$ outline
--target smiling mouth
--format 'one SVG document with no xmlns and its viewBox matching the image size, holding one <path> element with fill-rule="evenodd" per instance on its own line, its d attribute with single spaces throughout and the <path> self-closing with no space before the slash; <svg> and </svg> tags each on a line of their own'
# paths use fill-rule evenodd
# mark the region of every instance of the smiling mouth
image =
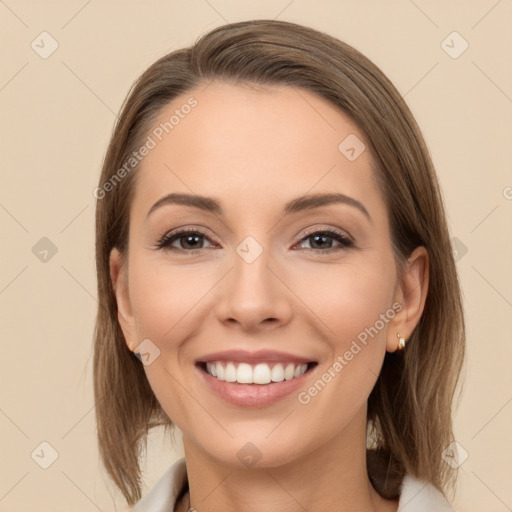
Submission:
<svg viewBox="0 0 512 512">
<path fill-rule="evenodd" d="M 262 385 L 292 380 L 302 376 L 316 366 L 316 362 L 297 364 L 292 362 L 286 363 L 266 363 L 250 364 L 242 362 L 220 361 L 198 362 L 197 364 L 201 369 L 215 379 L 226 382 L 242 384 L 253 384 Z"/>
</svg>

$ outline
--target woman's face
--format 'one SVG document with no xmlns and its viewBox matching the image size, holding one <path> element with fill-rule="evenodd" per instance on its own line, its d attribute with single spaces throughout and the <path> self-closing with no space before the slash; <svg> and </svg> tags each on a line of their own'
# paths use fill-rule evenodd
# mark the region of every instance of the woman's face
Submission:
<svg viewBox="0 0 512 512">
<path fill-rule="evenodd" d="M 130 218 L 128 263 L 120 268 L 117 250 L 111 254 L 111 270 L 118 300 L 120 322 L 130 348 L 140 351 L 148 381 L 164 410 L 183 433 L 184 441 L 222 462 L 238 465 L 260 458 L 260 466 L 287 463 L 319 447 L 342 432 L 361 431 L 365 424 L 367 399 L 378 377 L 386 350 L 395 351 L 401 326 L 403 291 L 397 278 L 384 199 L 374 180 L 369 151 L 364 149 L 364 138 L 356 125 L 328 102 L 307 91 L 284 86 L 266 89 L 215 82 L 178 97 L 162 112 L 150 135 L 149 150 L 139 165 Z M 339 201 L 311 199 L 311 197 L 338 194 Z M 173 201 L 169 194 L 179 194 L 184 201 Z M 173 237 L 178 229 L 187 232 Z"/>
</svg>

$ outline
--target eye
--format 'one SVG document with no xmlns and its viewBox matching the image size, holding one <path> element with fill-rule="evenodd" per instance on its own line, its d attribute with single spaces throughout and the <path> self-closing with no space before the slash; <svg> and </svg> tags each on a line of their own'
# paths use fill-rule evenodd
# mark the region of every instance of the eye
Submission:
<svg viewBox="0 0 512 512">
<path fill-rule="evenodd" d="M 206 234 L 198 230 L 183 229 L 178 231 L 172 232 L 165 235 L 157 242 L 156 248 L 170 250 L 179 252 L 186 254 L 208 248 L 203 246 L 204 244 L 200 241 L 209 240 Z M 173 245 L 176 241 L 179 246 L 177 247 Z"/>
<path fill-rule="evenodd" d="M 196 229 L 181 229 L 166 234 L 158 241 L 155 248 L 176 252 L 184 255 L 196 253 L 201 250 L 210 248 L 215 246 L 204 232 Z M 356 246 L 353 241 L 340 231 L 329 229 L 312 231 L 302 238 L 299 245 L 303 245 L 309 241 L 309 247 L 303 247 L 305 250 L 320 253 L 329 253 Z M 210 246 L 204 247 L 204 241 L 211 242 Z M 333 247 L 333 240 L 339 244 Z"/>
<path fill-rule="evenodd" d="M 308 235 L 301 240 L 301 244 L 308 240 L 310 247 L 306 247 L 306 250 L 323 253 L 328 253 L 352 247 L 354 246 L 354 242 L 342 232 L 328 229 L 329 230 L 320 230 L 309 233 Z M 337 247 L 333 247 L 333 240 L 334 240 L 340 243 Z"/>
</svg>

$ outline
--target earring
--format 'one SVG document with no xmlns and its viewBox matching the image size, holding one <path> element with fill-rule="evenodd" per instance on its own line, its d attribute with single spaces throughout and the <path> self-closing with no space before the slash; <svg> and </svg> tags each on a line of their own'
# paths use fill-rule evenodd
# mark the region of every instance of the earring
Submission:
<svg viewBox="0 0 512 512">
<path fill-rule="evenodd" d="M 406 341 L 406 340 L 397 333 L 397 337 L 399 338 L 398 346 L 398 350 L 400 350 L 404 349 Z"/>
</svg>

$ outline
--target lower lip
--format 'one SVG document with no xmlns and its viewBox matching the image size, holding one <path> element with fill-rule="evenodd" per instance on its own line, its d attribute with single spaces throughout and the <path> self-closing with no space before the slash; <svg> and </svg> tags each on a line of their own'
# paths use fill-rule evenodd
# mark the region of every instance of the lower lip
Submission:
<svg viewBox="0 0 512 512">
<path fill-rule="evenodd" d="M 244 407 L 263 407 L 271 405 L 300 388 L 315 368 L 311 368 L 299 377 L 287 381 L 277 382 L 273 382 L 264 385 L 256 384 L 242 384 L 234 382 L 228 382 L 220 380 L 212 376 L 200 367 L 196 367 L 203 377 L 208 386 L 222 399 L 227 402 L 234 405 Z"/>
</svg>

